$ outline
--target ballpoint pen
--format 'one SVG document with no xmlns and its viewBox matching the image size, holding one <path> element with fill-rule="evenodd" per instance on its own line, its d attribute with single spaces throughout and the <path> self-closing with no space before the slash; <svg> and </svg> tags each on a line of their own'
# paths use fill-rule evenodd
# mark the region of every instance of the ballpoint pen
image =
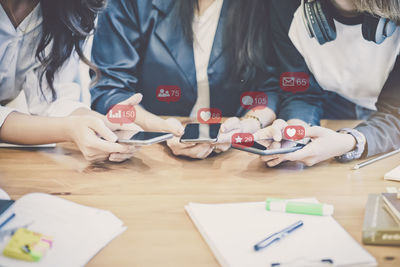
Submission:
<svg viewBox="0 0 400 267">
<path fill-rule="evenodd" d="M 265 239 L 256 244 L 254 247 L 255 250 L 258 251 L 267 247 L 273 243 L 278 241 L 288 235 L 295 230 L 300 227 L 304 224 L 301 220 L 287 227 L 280 231 L 269 236 Z"/>
<path fill-rule="evenodd" d="M 398 153 L 400 153 L 400 149 L 398 149 L 393 151 L 382 155 L 377 157 L 370 160 L 365 161 L 361 163 L 357 164 L 353 167 L 353 170 L 357 170 L 363 167 L 371 164 L 384 159 L 388 157 L 392 156 Z"/>
</svg>

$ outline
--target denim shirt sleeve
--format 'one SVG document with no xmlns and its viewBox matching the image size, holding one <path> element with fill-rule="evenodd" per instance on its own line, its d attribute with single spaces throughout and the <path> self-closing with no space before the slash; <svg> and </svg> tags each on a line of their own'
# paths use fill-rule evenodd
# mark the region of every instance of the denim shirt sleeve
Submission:
<svg viewBox="0 0 400 267">
<path fill-rule="evenodd" d="M 130 97 L 135 93 L 138 82 L 137 76 L 140 59 L 140 39 L 141 35 L 138 15 L 137 10 L 136 1 L 113 0 L 109 2 L 106 10 L 98 17 L 98 29 L 95 33 L 92 51 L 92 60 L 101 73 L 99 80 L 91 90 L 91 95 L 92 99 L 91 104 L 92 108 L 100 113 L 105 114 L 114 105 Z"/>
<path fill-rule="evenodd" d="M 299 8 L 300 1 L 296 0 L 271 0 L 270 12 L 271 36 L 275 53 L 277 58 L 277 80 L 280 80 L 280 74 L 288 72 L 302 72 L 307 74 L 310 78 L 309 80 L 310 86 L 307 91 L 294 93 L 281 90 L 281 98 L 280 109 L 278 117 L 285 120 L 296 119 L 300 119 L 311 125 L 319 125 L 323 112 L 322 102 L 323 96 L 323 91 L 308 68 L 305 60 L 293 44 L 288 35 L 295 11 Z"/>
</svg>

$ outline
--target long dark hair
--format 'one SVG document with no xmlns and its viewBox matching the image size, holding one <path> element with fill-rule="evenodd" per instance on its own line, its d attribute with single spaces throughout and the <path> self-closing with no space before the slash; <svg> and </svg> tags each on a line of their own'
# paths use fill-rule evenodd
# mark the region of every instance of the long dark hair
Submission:
<svg viewBox="0 0 400 267">
<path fill-rule="evenodd" d="M 95 19 L 97 15 L 105 6 L 106 0 L 40 0 L 43 20 L 41 37 L 36 52 L 36 56 L 43 66 L 40 76 L 40 84 L 42 84 L 43 75 L 45 76 L 53 97 L 53 101 L 57 98 L 54 86 L 54 78 L 55 74 L 62 66 L 72 54 L 75 51 L 84 63 L 93 69 L 97 70 L 84 55 L 82 48 L 86 39 L 94 29 L 95 25 Z M 46 47 L 51 46 L 50 52 L 46 54 Z M 43 93 L 41 85 L 40 87 Z"/>
<path fill-rule="evenodd" d="M 224 30 L 224 46 L 227 50 L 229 54 L 228 60 L 230 61 L 229 66 L 230 66 L 229 75 L 232 79 L 239 79 L 249 81 L 255 78 L 258 73 L 266 71 L 265 67 L 270 51 L 268 19 L 268 14 L 269 0 L 231 0 Z M 177 13 L 177 17 L 182 25 L 184 35 L 190 43 L 193 41 L 193 34 L 192 25 L 194 16 L 199 7 L 198 0 L 176 0 L 175 9 Z"/>
</svg>

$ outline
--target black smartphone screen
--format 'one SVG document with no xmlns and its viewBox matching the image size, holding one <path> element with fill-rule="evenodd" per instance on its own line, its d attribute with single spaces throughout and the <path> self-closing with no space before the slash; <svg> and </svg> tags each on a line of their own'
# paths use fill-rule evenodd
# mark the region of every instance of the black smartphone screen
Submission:
<svg viewBox="0 0 400 267">
<path fill-rule="evenodd" d="M 138 133 L 134 135 L 129 139 L 131 140 L 140 141 L 144 141 L 149 140 L 162 136 L 167 135 L 168 133 L 150 132 L 138 132 Z"/>
<path fill-rule="evenodd" d="M 280 149 L 285 149 L 295 147 L 301 147 L 305 146 L 303 144 L 299 144 L 293 141 L 287 140 L 282 140 Z M 252 147 L 252 148 L 257 149 L 263 151 L 270 149 L 261 144 L 255 141 Z"/>
<path fill-rule="evenodd" d="M 213 140 L 217 139 L 221 125 L 222 124 L 188 124 L 185 128 L 185 132 L 181 139 L 182 140 L 196 140 L 200 139 L 205 140 L 210 139 L 208 140 Z"/>
<path fill-rule="evenodd" d="M 252 147 L 256 149 L 264 151 L 267 150 L 267 147 L 264 146 L 257 142 L 254 142 L 253 146 Z"/>
</svg>

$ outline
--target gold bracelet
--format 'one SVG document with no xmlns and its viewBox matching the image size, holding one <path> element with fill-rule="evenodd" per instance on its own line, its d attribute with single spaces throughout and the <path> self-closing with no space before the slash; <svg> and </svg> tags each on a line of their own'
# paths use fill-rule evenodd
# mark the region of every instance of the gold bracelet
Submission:
<svg viewBox="0 0 400 267">
<path fill-rule="evenodd" d="M 258 116 L 250 115 L 245 115 L 244 119 L 253 119 L 258 121 L 260 126 L 260 129 L 264 128 L 263 127 L 263 125 L 260 119 L 261 118 L 256 117 Z"/>
</svg>

